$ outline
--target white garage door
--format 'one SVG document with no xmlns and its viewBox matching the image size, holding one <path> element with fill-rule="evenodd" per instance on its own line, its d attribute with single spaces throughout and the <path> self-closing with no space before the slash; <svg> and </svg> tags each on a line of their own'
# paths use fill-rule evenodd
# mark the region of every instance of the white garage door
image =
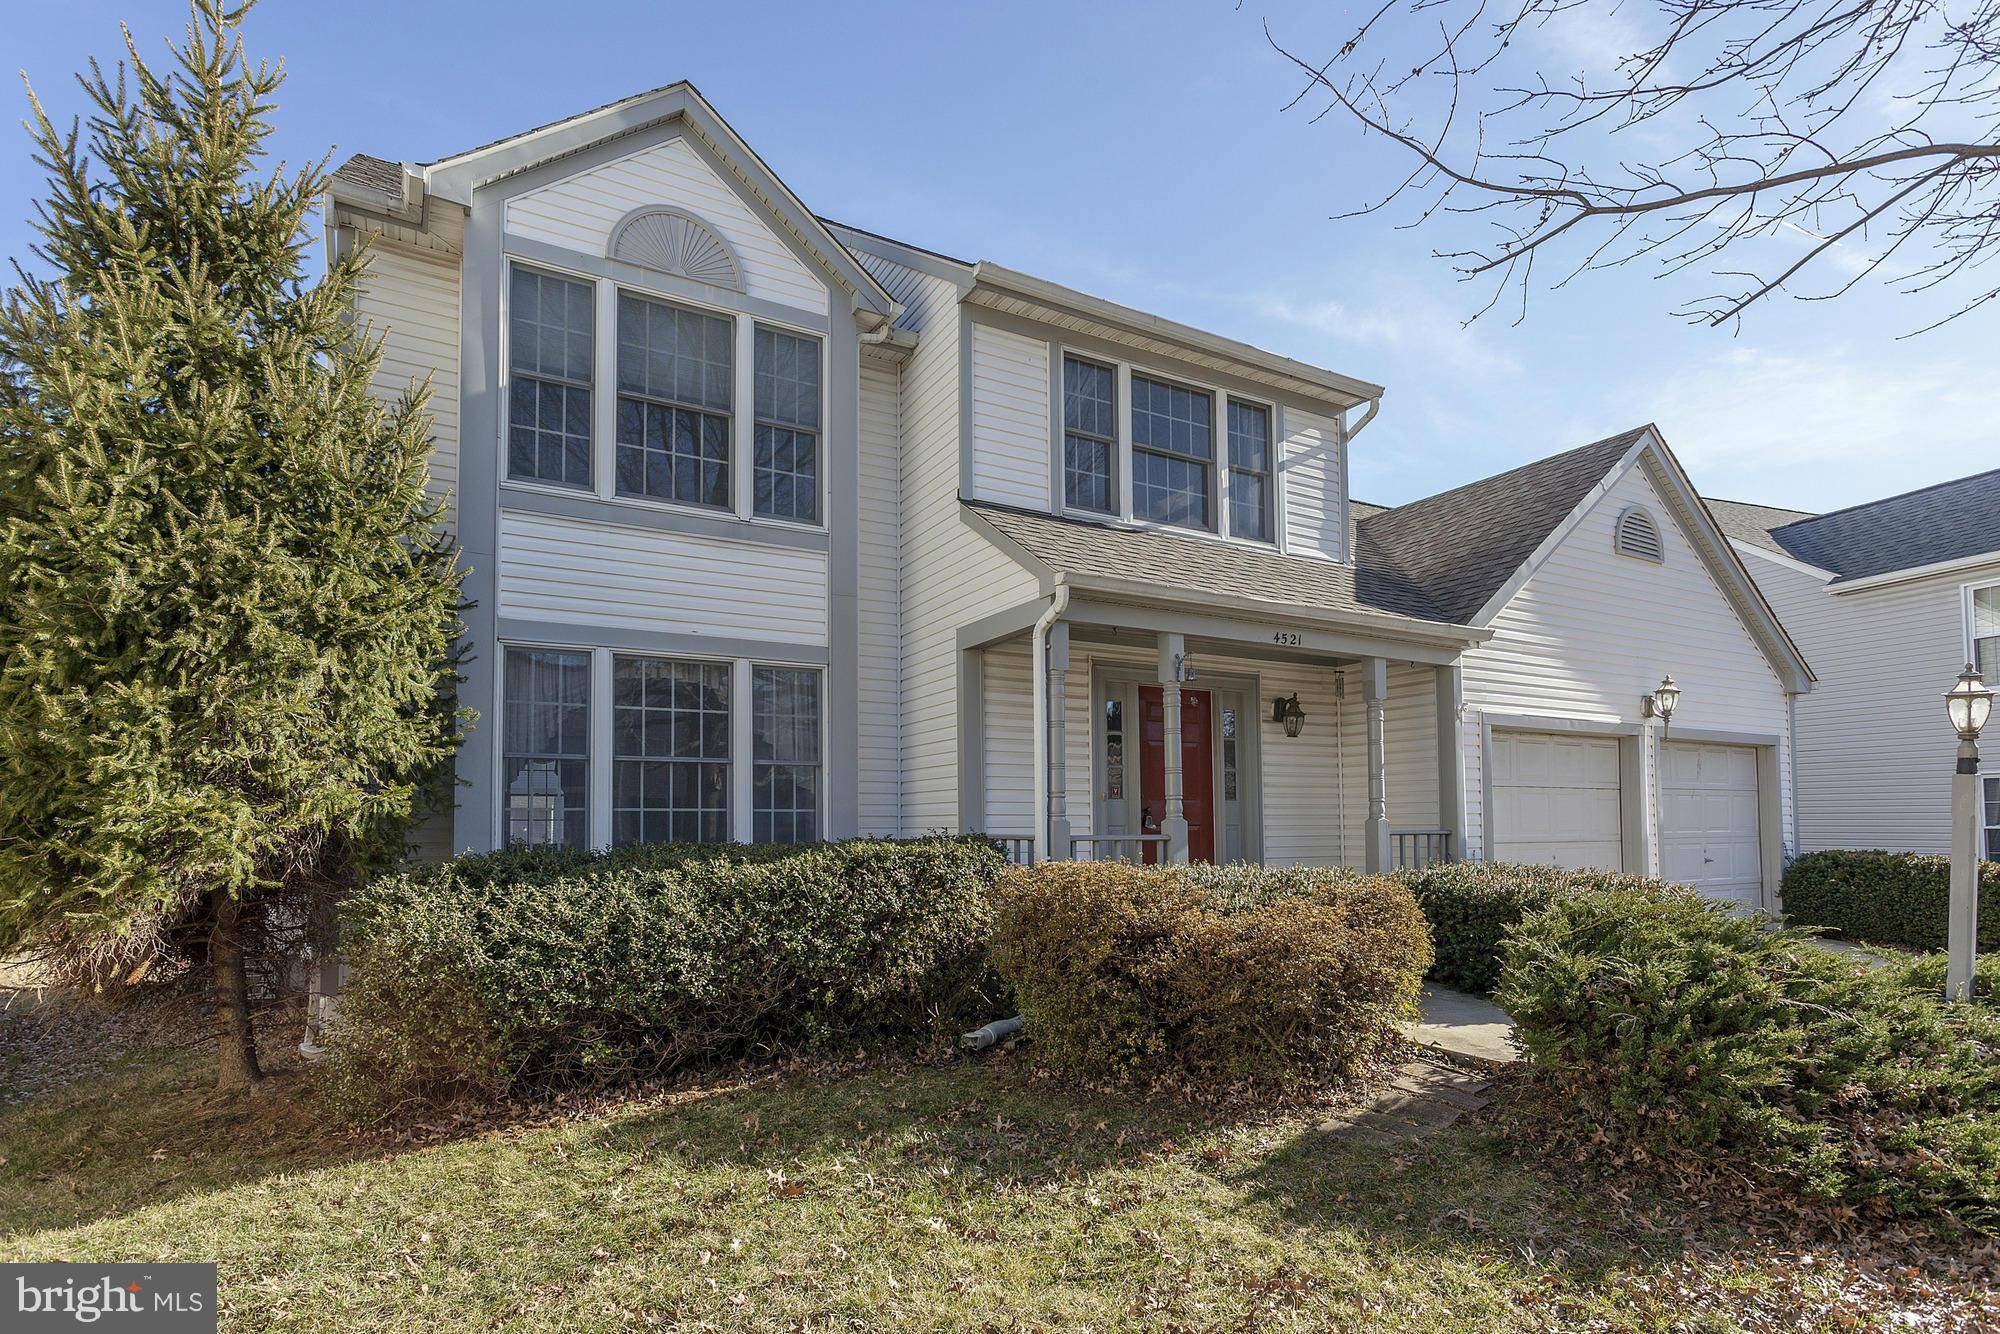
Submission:
<svg viewBox="0 0 2000 1334">
<path fill-rule="evenodd" d="M 1494 733 L 1494 748 L 1495 858 L 1502 861 L 1547 863 L 1569 868 L 1619 868 L 1622 863 L 1619 744 L 1615 739 L 1524 733 Z"/>
<path fill-rule="evenodd" d="M 1708 895 L 1756 908 L 1762 904 L 1762 881 L 1757 752 L 1747 747 L 1670 742 L 1662 749 L 1662 871 L 1669 882 L 1694 885 Z"/>
</svg>

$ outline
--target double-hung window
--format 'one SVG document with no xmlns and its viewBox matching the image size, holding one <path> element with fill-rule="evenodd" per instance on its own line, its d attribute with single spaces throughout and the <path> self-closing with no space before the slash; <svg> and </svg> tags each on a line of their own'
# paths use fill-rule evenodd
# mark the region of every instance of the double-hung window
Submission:
<svg viewBox="0 0 2000 1334">
<path fill-rule="evenodd" d="M 755 443 L 754 514 L 816 524 L 819 518 L 820 355 L 818 340 L 758 325 L 754 332 Z"/>
<path fill-rule="evenodd" d="M 613 843 L 727 841 L 731 836 L 729 804 L 731 760 L 730 665 L 722 663 L 617 655 L 613 659 Z"/>
<path fill-rule="evenodd" d="M 1231 399 L 1227 404 L 1229 458 L 1228 505 L 1229 532 L 1232 536 L 1270 542 L 1272 535 L 1270 411 L 1266 406 Z"/>
<path fill-rule="evenodd" d="M 516 265 L 511 269 L 508 309 L 508 475 L 513 478 L 584 487 L 591 486 L 591 438 L 594 341 L 594 294 L 591 285 Z"/>
<path fill-rule="evenodd" d="M 504 660 L 505 702 L 502 788 L 507 842 L 533 844 L 554 843 L 583 848 L 589 839 L 587 806 L 589 757 L 590 654 L 584 651 L 508 648 Z"/>
<path fill-rule="evenodd" d="M 1114 514 L 1119 506 L 1115 483 L 1116 428 L 1115 371 L 1106 365 L 1066 356 L 1063 363 L 1064 463 L 1064 503 L 1069 508 Z"/>
<path fill-rule="evenodd" d="M 2000 680 L 2000 584 L 1971 590 L 1969 612 L 1970 618 L 1969 635 L 1971 642 L 1973 660 L 1990 685 Z"/>
<path fill-rule="evenodd" d="M 1213 398 L 1206 392 L 1136 373 L 1131 376 L 1131 423 L 1134 514 L 1153 522 L 1212 530 Z"/>
<path fill-rule="evenodd" d="M 731 508 L 731 421 L 733 382 L 733 328 L 728 319 L 627 292 L 619 292 L 617 315 L 617 422 L 616 493 L 725 509 Z"/>
<path fill-rule="evenodd" d="M 753 792 L 753 838 L 755 842 L 788 843 L 815 841 L 819 836 L 820 780 L 820 718 L 819 673 L 812 669 L 756 666 L 752 670 Z"/>
</svg>

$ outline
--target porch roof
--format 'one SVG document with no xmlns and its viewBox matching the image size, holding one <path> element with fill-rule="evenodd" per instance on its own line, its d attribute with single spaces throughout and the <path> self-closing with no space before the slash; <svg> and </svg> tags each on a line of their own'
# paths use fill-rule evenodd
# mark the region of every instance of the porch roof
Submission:
<svg viewBox="0 0 2000 1334">
<path fill-rule="evenodd" d="M 1421 591 L 1390 568 L 1295 556 L 1211 538 L 1184 537 L 1167 531 L 1076 520 L 984 502 L 963 501 L 964 508 L 1036 572 L 1060 577 L 1081 588 L 1098 584 L 1152 587 L 1163 600 L 1214 607 L 1223 600 L 1268 604 L 1273 610 L 1317 612 L 1333 618 L 1347 617 L 1392 629 L 1383 622 L 1400 622 L 1406 632 L 1434 637 L 1447 628 L 1464 639 L 1463 628 L 1448 625 Z"/>
</svg>

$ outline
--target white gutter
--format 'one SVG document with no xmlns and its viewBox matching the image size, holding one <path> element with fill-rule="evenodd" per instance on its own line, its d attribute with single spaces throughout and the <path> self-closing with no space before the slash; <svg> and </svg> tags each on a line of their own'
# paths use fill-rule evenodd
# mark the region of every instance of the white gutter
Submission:
<svg viewBox="0 0 2000 1334">
<path fill-rule="evenodd" d="M 1836 579 L 1826 587 L 1831 594 L 1840 595 L 1957 572 L 1970 571 L 1986 565 L 2000 563 L 2000 551 L 1989 551 L 1968 556 L 1851 579 Z"/>
<path fill-rule="evenodd" d="M 1369 425 L 1379 412 L 1381 400 L 1380 395 L 1367 400 L 1367 409 L 1357 422 L 1345 429 L 1345 440 L 1350 441 Z"/>
<path fill-rule="evenodd" d="M 1069 605 L 1070 591 L 1068 585 L 1058 582 L 1049 606 L 1036 622 L 1032 633 L 1034 812 L 1034 855 L 1037 862 L 1049 859 L 1049 807 L 1048 740 L 1049 710 L 1047 661 L 1047 633 Z"/>
</svg>

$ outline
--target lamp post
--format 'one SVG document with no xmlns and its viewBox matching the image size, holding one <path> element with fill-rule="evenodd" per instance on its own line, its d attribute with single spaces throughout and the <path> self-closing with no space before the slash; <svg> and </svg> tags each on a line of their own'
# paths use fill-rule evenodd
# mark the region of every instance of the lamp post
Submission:
<svg viewBox="0 0 2000 1334">
<path fill-rule="evenodd" d="M 1977 739 L 1993 708 L 1994 692 L 1986 687 L 1976 666 L 1968 663 L 1953 688 L 1944 695 L 1949 718 L 1960 739 L 1952 791 L 1953 814 L 1946 999 L 1962 1001 L 1971 999 L 1977 946 L 1979 847 L 1979 757 Z"/>
</svg>

